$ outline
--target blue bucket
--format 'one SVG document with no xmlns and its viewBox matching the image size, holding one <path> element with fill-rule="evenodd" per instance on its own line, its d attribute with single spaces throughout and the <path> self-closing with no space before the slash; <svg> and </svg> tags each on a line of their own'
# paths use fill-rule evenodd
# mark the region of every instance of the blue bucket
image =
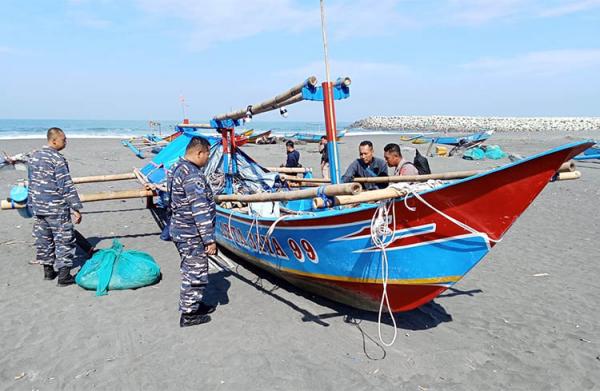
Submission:
<svg viewBox="0 0 600 391">
<path fill-rule="evenodd" d="M 10 191 L 10 195 L 11 203 L 16 204 L 23 204 L 27 202 L 28 194 L 28 186 L 17 185 L 17 186 L 12 187 Z M 29 218 L 33 216 L 29 207 L 17 209 L 17 211 L 22 217 Z"/>
</svg>

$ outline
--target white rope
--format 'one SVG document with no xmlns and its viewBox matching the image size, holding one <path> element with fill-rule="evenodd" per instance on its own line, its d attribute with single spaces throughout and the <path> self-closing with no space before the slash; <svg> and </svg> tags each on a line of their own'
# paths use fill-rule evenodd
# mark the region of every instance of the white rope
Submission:
<svg viewBox="0 0 600 391">
<path fill-rule="evenodd" d="M 378 333 L 380 341 L 383 345 L 389 347 L 393 345 L 397 337 L 397 328 L 396 321 L 391 308 L 387 291 L 387 285 L 389 274 L 389 268 L 386 250 L 387 246 L 394 241 L 396 233 L 395 228 L 395 210 L 393 200 L 389 200 L 382 203 L 380 203 L 373 216 L 371 222 L 371 239 L 374 245 L 378 247 L 381 251 L 382 286 L 383 290 L 378 313 Z M 394 336 L 389 344 L 383 340 L 381 329 L 381 320 L 383 312 L 384 302 L 391 317 L 394 330 Z M 389 208 L 392 208 L 392 230 L 388 229 Z M 386 240 L 387 236 L 391 239 Z"/>
<path fill-rule="evenodd" d="M 407 202 L 409 195 L 412 195 L 417 199 L 440 215 L 448 220 L 453 223 L 467 231 L 479 236 L 484 236 L 489 241 L 494 243 L 498 243 L 503 239 L 492 239 L 485 233 L 478 231 L 470 226 L 450 216 L 436 208 L 425 200 L 422 196 L 413 189 L 412 188 L 404 199 L 404 203 L 406 208 L 411 211 L 415 211 L 417 207 L 410 207 Z"/>
<path fill-rule="evenodd" d="M 265 236 L 265 238 L 261 246 L 260 247 L 259 252 L 262 251 L 265 245 L 270 239 L 270 238 L 274 231 L 277 224 L 281 221 L 291 216 L 289 215 L 281 215 L 280 217 L 275 220 L 268 230 Z M 260 236 L 258 236 L 258 241 L 260 244 Z M 258 235 L 258 230 L 257 233 Z"/>
</svg>

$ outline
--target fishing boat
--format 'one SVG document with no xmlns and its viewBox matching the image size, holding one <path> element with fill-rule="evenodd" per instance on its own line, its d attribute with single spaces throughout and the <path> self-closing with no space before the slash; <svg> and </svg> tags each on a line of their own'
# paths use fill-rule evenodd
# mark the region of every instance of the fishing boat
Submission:
<svg viewBox="0 0 600 391">
<path fill-rule="evenodd" d="M 296 133 L 289 137 L 289 138 L 310 143 L 319 143 L 321 139 L 321 138 L 325 136 L 325 134 L 303 133 Z M 344 129 L 337 134 L 337 141 L 339 141 L 346 135 L 347 131 L 348 130 Z"/>
<path fill-rule="evenodd" d="M 250 143 L 255 144 L 262 140 L 263 141 L 269 139 L 271 136 L 272 131 L 268 130 L 257 134 L 254 134 L 248 137 L 248 143 Z"/>
<path fill-rule="evenodd" d="M 345 206 L 317 207 L 313 199 L 286 199 L 286 190 L 278 187 L 278 175 L 263 167 L 236 146 L 233 128 L 240 114 L 233 113 L 214 118 L 212 125 L 223 137 L 212 145 L 210 159 L 205 171 L 218 200 L 216 223 L 216 236 L 218 244 L 241 258 L 282 278 L 301 288 L 326 298 L 369 311 L 380 310 L 384 294 L 392 312 L 408 311 L 427 303 L 458 282 L 483 259 L 555 175 L 562 164 L 594 144 L 586 141 L 567 144 L 483 173 L 430 188 L 408 187 L 404 194 L 380 199 L 378 203 L 365 203 L 359 198 Z M 183 152 L 192 133 L 186 132 L 140 171 L 153 182 L 163 183 L 168 168 Z M 328 150 L 333 166 L 338 166 L 333 123 L 331 118 L 328 122 Z M 319 93 L 306 94 L 306 100 L 314 95 L 328 95 L 321 89 L 335 88 L 333 83 L 324 82 Z M 315 198 L 336 202 L 340 197 L 326 197 L 317 188 Z M 310 77 L 299 90 L 310 90 Z M 339 172 L 332 173 L 333 182 L 339 184 Z M 261 199 L 261 193 L 267 201 L 250 201 Z"/>
<path fill-rule="evenodd" d="M 481 132 L 470 135 L 461 136 L 455 137 L 420 137 L 413 140 L 412 141 L 413 144 L 422 144 L 431 143 L 448 145 L 452 146 L 456 146 L 469 144 L 472 145 L 477 143 L 481 143 L 487 140 L 493 133 L 493 131 L 489 130 L 487 131 Z"/>
<path fill-rule="evenodd" d="M 584 151 L 579 155 L 574 157 L 573 160 L 581 161 L 590 160 L 596 160 L 596 159 L 600 160 L 600 147 L 596 146 L 589 148 Z"/>
</svg>

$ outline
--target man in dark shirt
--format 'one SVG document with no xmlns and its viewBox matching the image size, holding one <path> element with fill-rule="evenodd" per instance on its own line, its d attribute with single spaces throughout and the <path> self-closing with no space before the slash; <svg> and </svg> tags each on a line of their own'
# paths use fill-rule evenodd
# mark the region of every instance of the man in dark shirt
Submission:
<svg viewBox="0 0 600 391">
<path fill-rule="evenodd" d="M 359 159 L 357 159 L 351 163 L 346 172 L 342 177 L 342 182 L 347 183 L 352 182 L 355 177 L 369 177 L 386 176 L 388 175 L 386 162 L 382 159 L 373 156 L 373 143 L 367 140 L 368 141 L 362 141 L 359 146 Z M 363 183 L 363 188 L 367 190 L 372 190 L 386 187 L 387 183 L 376 184 L 372 183 Z"/>
<path fill-rule="evenodd" d="M 299 165 L 300 154 L 299 152 L 295 150 L 293 141 L 292 140 L 286 142 L 287 156 L 285 167 L 292 168 L 297 167 L 301 167 L 300 163 Z"/>
<path fill-rule="evenodd" d="M 320 140 L 319 149 L 320 154 L 321 152 L 321 160 L 320 165 L 323 178 L 329 179 L 330 178 L 330 174 L 328 150 L 327 146 L 328 142 L 326 136 L 322 136 Z"/>
</svg>

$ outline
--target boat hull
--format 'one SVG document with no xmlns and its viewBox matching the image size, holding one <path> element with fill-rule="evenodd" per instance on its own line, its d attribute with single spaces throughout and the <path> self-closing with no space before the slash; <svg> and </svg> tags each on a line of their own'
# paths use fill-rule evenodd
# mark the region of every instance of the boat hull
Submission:
<svg viewBox="0 0 600 391">
<path fill-rule="evenodd" d="M 413 196 L 394 200 L 390 210 L 388 226 L 395 231 L 394 237 L 389 237 L 385 253 L 388 267 L 387 292 L 393 312 L 407 311 L 423 305 L 463 278 L 490 250 L 548 183 L 562 163 L 589 147 L 592 143 L 575 143 L 506 166 L 484 174 L 461 180 L 421 194 L 420 199 Z M 365 310 L 377 311 L 380 305 L 385 267 L 382 260 L 383 251 L 371 243 L 371 221 L 378 205 L 364 204 L 353 208 L 309 213 L 281 219 L 273 217 L 254 218 L 238 212 L 218 207 L 216 233 L 219 244 L 248 261 L 285 279 L 303 289 L 332 300 Z"/>
</svg>

